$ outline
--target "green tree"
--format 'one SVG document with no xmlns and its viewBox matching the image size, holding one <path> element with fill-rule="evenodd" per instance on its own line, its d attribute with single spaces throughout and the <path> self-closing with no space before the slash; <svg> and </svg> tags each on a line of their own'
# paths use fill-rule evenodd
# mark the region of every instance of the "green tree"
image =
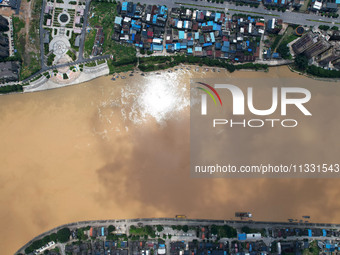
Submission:
<svg viewBox="0 0 340 255">
<path fill-rule="evenodd" d="M 71 233 L 69 228 L 62 228 L 64 229 L 60 229 L 57 233 L 57 238 L 59 242 L 64 243 L 68 241 L 69 241 L 69 236 L 70 238 Z"/>
<path fill-rule="evenodd" d="M 307 69 L 308 65 L 308 59 L 305 55 L 301 54 L 300 54 L 296 56 L 294 61 L 295 65 L 299 70 L 303 70 Z"/>
</svg>

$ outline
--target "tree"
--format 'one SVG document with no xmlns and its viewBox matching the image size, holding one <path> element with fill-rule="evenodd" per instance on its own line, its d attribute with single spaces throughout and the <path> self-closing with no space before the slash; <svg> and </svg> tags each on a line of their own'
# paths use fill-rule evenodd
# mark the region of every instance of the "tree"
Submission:
<svg viewBox="0 0 340 255">
<path fill-rule="evenodd" d="M 163 226 L 159 225 L 157 225 L 156 228 L 158 232 L 160 232 L 164 230 Z"/>
<path fill-rule="evenodd" d="M 288 46 L 285 44 L 283 44 L 281 43 L 277 50 L 277 51 L 281 56 L 281 57 L 285 59 L 289 58 L 290 54 L 290 52 Z"/>
<path fill-rule="evenodd" d="M 305 55 L 301 54 L 300 54 L 296 56 L 294 61 L 295 65 L 299 70 L 303 70 L 307 69 L 308 65 L 308 59 Z"/>
<path fill-rule="evenodd" d="M 182 228 L 182 229 L 184 232 L 188 232 L 189 228 L 188 225 L 184 225 Z"/>
<path fill-rule="evenodd" d="M 64 243 L 68 241 L 69 241 L 69 236 L 70 238 L 71 233 L 69 228 L 62 228 L 64 229 L 60 229 L 57 233 L 57 238 L 59 242 Z"/>
</svg>

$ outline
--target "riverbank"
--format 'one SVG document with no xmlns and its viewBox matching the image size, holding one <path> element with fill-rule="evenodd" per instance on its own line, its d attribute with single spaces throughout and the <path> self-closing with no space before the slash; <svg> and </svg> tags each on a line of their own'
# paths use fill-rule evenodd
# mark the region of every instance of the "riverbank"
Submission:
<svg viewBox="0 0 340 255">
<path fill-rule="evenodd" d="M 36 241 L 43 239 L 44 237 L 52 234 L 64 228 L 67 228 L 73 231 L 75 231 L 81 228 L 86 228 L 95 227 L 100 228 L 102 227 L 107 228 L 111 225 L 117 229 L 119 228 L 125 234 L 127 234 L 130 227 L 141 223 L 144 225 L 157 226 L 155 225 L 167 226 L 184 225 L 192 227 L 210 226 L 214 225 L 219 226 L 228 225 L 236 229 L 240 229 L 245 226 L 249 226 L 249 221 L 235 220 L 207 219 L 189 219 L 185 218 L 149 218 L 127 219 L 114 219 L 102 220 L 84 221 L 65 224 L 45 232 L 34 238 L 18 250 L 15 254 L 24 254 L 26 248 Z M 327 229 L 333 229 L 340 230 L 340 224 L 315 223 L 283 222 L 255 221 L 251 221 L 251 226 L 256 229 L 271 228 L 299 228 L 304 229 L 308 228 Z M 237 239 L 235 237 L 229 239 Z"/>
</svg>

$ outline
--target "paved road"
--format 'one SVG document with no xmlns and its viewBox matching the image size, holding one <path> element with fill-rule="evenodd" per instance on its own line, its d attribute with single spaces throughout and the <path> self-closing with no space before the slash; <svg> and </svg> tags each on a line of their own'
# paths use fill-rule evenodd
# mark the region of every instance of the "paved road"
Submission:
<svg viewBox="0 0 340 255">
<path fill-rule="evenodd" d="M 88 22 L 88 18 L 90 5 L 91 0 L 86 0 L 86 4 L 84 12 L 84 21 L 80 38 L 79 50 L 79 54 L 78 59 L 80 61 L 84 61 L 84 56 L 83 56 L 85 41 L 86 30 Z"/>
<path fill-rule="evenodd" d="M 45 59 L 43 37 L 44 39 L 44 31 L 43 27 L 44 17 L 44 12 L 46 4 L 46 0 L 43 0 L 41 12 L 40 17 L 39 29 L 40 43 L 41 67 L 42 71 L 45 71 L 46 69 L 46 67 L 44 59 Z"/>
<path fill-rule="evenodd" d="M 172 0 L 168 1 L 164 0 L 131 0 L 132 2 L 144 4 L 154 4 L 167 5 L 168 8 L 184 6 L 192 8 L 202 9 L 206 9 L 219 11 L 224 10 L 231 14 L 243 12 L 256 12 L 254 13 L 248 13 L 251 15 L 258 16 L 262 16 L 266 19 L 277 18 L 279 17 L 273 15 L 279 15 L 282 20 L 287 23 L 299 24 L 304 25 L 311 26 L 318 25 L 322 24 L 332 26 L 334 25 L 340 27 L 340 24 L 335 24 L 336 22 L 339 23 L 339 19 L 323 17 L 319 15 L 313 14 L 307 14 L 295 12 L 287 11 L 283 13 L 276 11 L 269 11 L 262 6 L 257 7 L 259 8 L 254 8 L 247 6 L 236 6 L 235 4 L 228 2 L 222 4 L 214 3 L 210 3 L 206 1 L 184 0 Z M 320 22 L 313 21 L 311 20 L 317 20 Z M 208 6 L 210 7 L 203 7 Z"/>
<path fill-rule="evenodd" d="M 55 69 L 64 67 L 77 65 L 82 64 L 84 64 L 98 60 L 102 60 L 111 58 L 111 55 L 104 55 L 102 56 L 98 56 L 88 59 L 83 59 L 82 61 L 78 59 L 77 61 L 73 62 L 66 63 L 58 65 L 49 66 L 46 66 L 36 73 L 22 81 L 23 84 L 29 81 L 37 76 L 46 72 L 50 70 L 54 70 Z"/>
</svg>

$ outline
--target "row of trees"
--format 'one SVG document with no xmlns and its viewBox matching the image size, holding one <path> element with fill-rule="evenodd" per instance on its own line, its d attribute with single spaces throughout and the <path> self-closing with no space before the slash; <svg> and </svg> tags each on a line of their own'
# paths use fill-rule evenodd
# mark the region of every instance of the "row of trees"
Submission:
<svg viewBox="0 0 340 255">
<path fill-rule="evenodd" d="M 332 70 L 327 70 L 320 67 L 318 67 L 314 65 L 308 65 L 308 59 L 304 54 L 300 54 L 295 57 L 294 64 L 296 69 L 300 71 L 305 72 L 308 74 L 318 77 L 327 78 L 340 78 L 340 71 Z"/>
<path fill-rule="evenodd" d="M 0 94 L 2 94 L 14 92 L 21 92 L 23 91 L 23 87 L 20 85 L 9 85 L 5 86 L 1 86 L 0 89 Z"/>
<path fill-rule="evenodd" d="M 29 246 L 25 249 L 25 253 L 28 254 L 34 252 L 34 250 L 38 249 L 50 242 L 52 241 L 57 242 L 65 243 L 65 242 L 69 241 L 69 236 L 70 238 L 71 233 L 69 228 L 64 228 L 59 230 L 58 229 L 57 233 L 53 233 L 50 235 L 48 235 L 41 239 L 35 241 Z"/>
</svg>

